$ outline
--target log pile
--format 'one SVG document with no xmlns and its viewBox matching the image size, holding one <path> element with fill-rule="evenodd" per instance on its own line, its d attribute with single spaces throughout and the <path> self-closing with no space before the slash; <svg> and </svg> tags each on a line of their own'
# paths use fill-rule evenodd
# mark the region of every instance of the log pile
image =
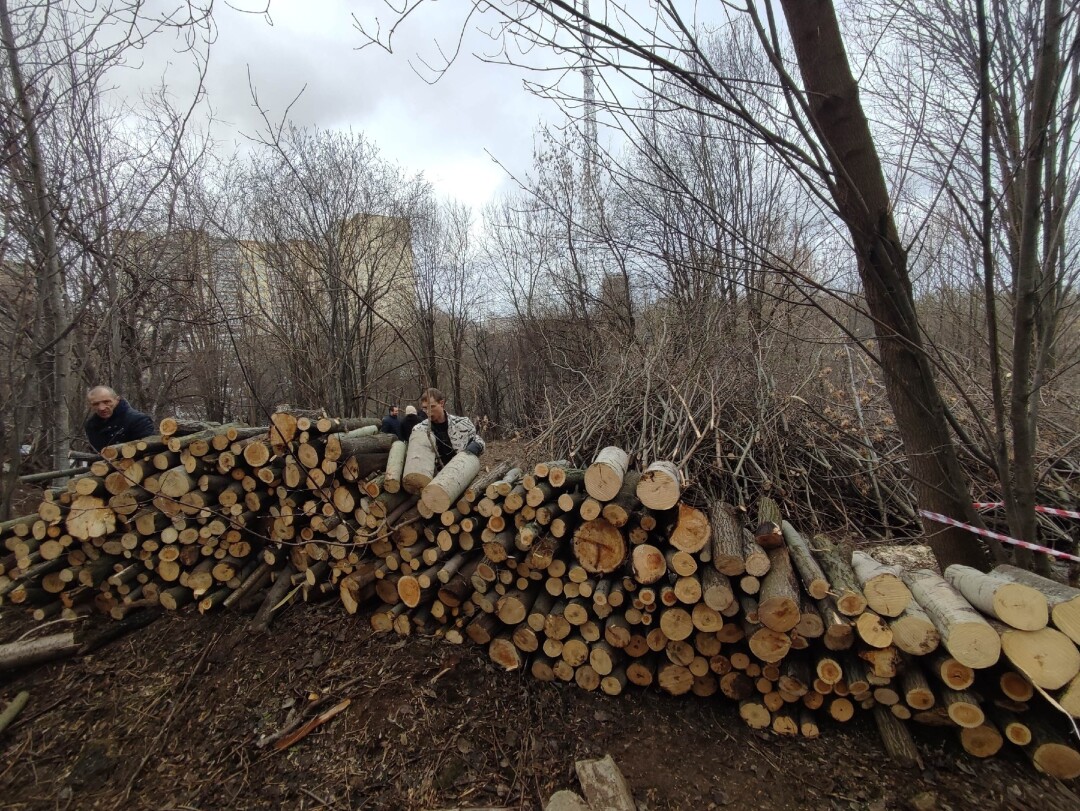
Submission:
<svg viewBox="0 0 1080 811">
<path fill-rule="evenodd" d="M 818 736 L 821 721 L 844 722 L 869 711 L 893 757 L 916 761 L 911 724 L 954 725 L 964 750 L 983 758 L 1016 743 L 1042 771 L 1066 778 L 1080 776 L 1080 754 L 1065 739 L 1046 699 L 1080 718 L 1080 592 L 1006 565 L 989 574 L 951 566 L 943 578 L 928 570 L 901 571 L 819 536 L 805 537 L 774 501 L 761 497 L 751 514 L 723 502 L 698 503 L 688 496 L 680 469 L 665 461 L 636 472 L 620 448 L 604 447 L 584 469 L 556 460 L 523 470 L 506 463 L 484 471 L 475 457 L 461 453 L 436 475 L 434 451 L 421 441 L 398 442 L 368 421 L 341 421 L 319 413 L 277 413 L 263 429 L 229 424 L 182 436 L 163 424 L 161 436 L 107 449 L 88 474 L 45 496 L 36 514 L 1 525 L 0 597 L 45 619 L 95 609 L 119 618 L 143 606 L 258 609 L 251 628 L 264 630 L 282 604 L 338 597 L 350 615 L 364 607 L 376 631 L 438 635 L 449 642 L 482 644 L 498 665 L 613 695 L 635 686 L 731 700 L 746 724 L 782 735 Z"/>
</svg>

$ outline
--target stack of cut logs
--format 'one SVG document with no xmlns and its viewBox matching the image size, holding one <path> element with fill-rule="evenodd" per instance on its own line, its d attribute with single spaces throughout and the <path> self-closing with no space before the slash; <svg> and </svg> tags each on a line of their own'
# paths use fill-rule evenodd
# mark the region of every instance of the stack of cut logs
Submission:
<svg viewBox="0 0 1080 811">
<path fill-rule="evenodd" d="M 638 473 L 618 447 L 603 448 L 585 470 L 557 460 L 522 471 L 504 463 L 482 473 L 480 459 L 462 452 L 437 473 L 431 440 L 418 433 L 408 445 L 376 430 L 373 420 L 338 420 L 317 413 L 281 412 L 263 429 L 230 424 L 199 431 L 167 418 L 156 437 L 107 448 L 88 474 L 47 495 L 36 514 L 0 524 L 6 557 L 0 560 L 0 598 L 29 607 L 39 620 L 94 609 L 120 617 L 141 607 L 257 608 L 252 627 L 264 630 L 282 604 L 338 595 L 348 614 L 371 602 L 370 621 L 375 630 L 434 635 L 486 645 L 491 659 L 507 669 L 528 668 L 534 676 L 618 695 L 629 685 L 732 699 L 747 724 L 783 735 L 817 736 L 819 717 L 845 723 L 861 710 L 871 711 L 888 751 L 902 761 L 918 761 L 907 722 L 957 727 L 964 750 L 979 757 L 994 755 L 1007 741 L 1022 748 L 1039 769 L 1063 778 L 1080 777 L 1080 755 L 1061 731 L 1080 711 L 1080 591 L 1006 565 L 989 574 L 954 565 L 941 577 L 928 570 L 902 571 L 861 552 L 849 553 L 823 536 L 804 537 L 770 498 L 760 498 L 753 516 L 722 503 L 692 503 L 677 466 L 660 460 Z"/>
</svg>

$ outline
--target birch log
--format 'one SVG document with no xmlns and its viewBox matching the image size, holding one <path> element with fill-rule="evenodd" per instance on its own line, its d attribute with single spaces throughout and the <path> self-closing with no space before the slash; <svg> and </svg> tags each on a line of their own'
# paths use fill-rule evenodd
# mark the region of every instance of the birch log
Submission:
<svg viewBox="0 0 1080 811">
<path fill-rule="evenodd" d="M 393 493 L 399 492 L 401 488 L 405 461 L 409 444 L 404 441 L 397 441 L 392 445 L 388 456 L 383 483 L 383 488 L 386 492 Z"/>
<path fill-rule="evenodd" d="M 665 510 L 674 507 L 679 501 L 682 491 L 683 479 L 676 465 L 669 461 L 656 461 L 648 466 L 638 482 L 637 495 L 642 504 L 650 509 Z"/>
<path fill-rule="evenodd" d="M 626 452 L 615 446 L 609 446 L 604 448 L 598 453 L 593 462 L 586 470 L 584 480 L 587 493 L 593 498 L 601 502 L 610 501 L 618 494 L 628 467 L 629 458 Z"/>
<path fill-rule="evenodd" d="M 470 453 L 462 451 L 457 453 L 421 491 L 421 499 L 434 514 L 441 514 L 451 508 L 479 472 L 480 464 L 479 458 Z"/>
<path fill-rule="evenodd" d="M 968 566 L 953 564 L 945 570 L 945 578 L 977 609 L 1021 631 L 1035 631 L 1045 627 L 1049 619 L 1047 597 L 1031 586 L 1016 582 L 1007 576 L 994 573 L 985 573 Z"/>
<path fill-rule="evenodd" d="M 1001 651 L 1001 640 L 994 628 L 945 580 L 930 570 L 922 569 L 903 573 L 904 580 L 915 598 L 937 628 L 944 646 L 958 662 L 974 669 L 990 667 L 998 661 Z"/>
<path fill-rule="evenodd" d="M 436 453 L 433 438 L 428 432 L 414 431 L 409 441 L 401 479 L 402 486 L 406 492 L 414 494 L 420 493 L 431 481 L 434 476 L 436 459 Z"/>
<path fill-rule="evenodd" d="M 1047 599 L 1052 623 L 1080 646 L 1080 590 L 1028 571 L 1009 565 L 999 565 L 993 570 L 994 574 L 1004 576 L 1015 582 L 1030 586 L 1039 590 Z"/>
<path fill-rule="evenodd" d="M 894 569 L 878 562 L 872 556 L 860 551 L 855 551 L 852 555 L 852 567 L 869 607 L 877 613 L 886 617 L 899 617 L 911 601 L 911 592 Z"/>
</svg>

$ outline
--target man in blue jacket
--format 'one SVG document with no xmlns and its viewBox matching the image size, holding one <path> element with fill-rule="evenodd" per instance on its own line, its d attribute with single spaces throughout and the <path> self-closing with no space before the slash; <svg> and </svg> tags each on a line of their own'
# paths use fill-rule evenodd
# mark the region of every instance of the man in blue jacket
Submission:
<svg viewBox="0 0 1080 811">
<path fill-rule="evenodd" d="M 87 420 L 84 426 L 87 441 L 96 452 L 107 446 L 143 438 L 156 433 L 154 422 L 150 416 L 134 409 L 111 388 L 106 386 L 97 386 L 87 391 L 88 402 L 93 413 Z"/>
</svg>

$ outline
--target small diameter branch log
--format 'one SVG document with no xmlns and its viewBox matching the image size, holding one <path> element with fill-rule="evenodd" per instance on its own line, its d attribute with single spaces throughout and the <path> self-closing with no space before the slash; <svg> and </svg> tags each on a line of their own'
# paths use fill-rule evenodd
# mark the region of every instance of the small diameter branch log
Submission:
<svg viewBox="0 0 1080 811">
<path fill-rule="evenodd" d="M 891 713 L 888 708 L 879 704 L 874 706 L 873 711 L 874 719 L 886 751 L 891 759 L 901 765 L 908 768 L 922 768 L 922 762 L 916 746 L 907 725 Z"/>
<path fill-rule="evenodd" d="M 464 496 L 468 502 L 474 503 L 485 497 L 487 488 L 500 481 L 511 470 L 511 462 L 503 461 L 487 472 L 478 475 L 476 479 L 467 487 Z"/>
<path fill-rule="evenodd" d="M 781 522 L 781 530 L 795 568 L 806 591 L 813 599 L 819 600 L 828 595 L 830 584 L 823 571 L 811 552 L 808 543 L 787 520 Z"/>
<path fill-rule="evenodd" d="M 262 632 L 268 630 L 279 604 L 292 587 L 291 578 L 297 571 L 290 563 L 279 572 L 273 586 L 269 589 L 262 605 L 250 624 L 249 629 L 252 633 Z"/>
<path fill-rule="evenodd" d="M 24 690 L 18 693 L 15 697 L 0 714 L 0 736 L 22 711 L 26 705 L 30 697 L 30 693 Z"/>
<path fill-rule="evenodd" d="M 210 442 L 218 435 L 228 435 L 232 432 L 235 439 L 235 432 L 248 427 L 241 423 L 229 423 L 180 437 L 175 435 L 169 437 L 166 441 L 168 449 L 173 452 L 178 452 L 196 442 Z"/>
<path fill-rule="evenodd" d="M 830 583 L 830 590 L 835 599 L 838 610 L 846 616 L 856 617 L 865 610 L 867 603 L 849 561 L 845 556 L 842 548 L 823 535 L 817 535 L 813 540 L 813 552 Z"/>
<path fill-rule="evenodd" d="M 73 655 L 78 652 L 81 645 L 75 641 L 74 632 L 69 631 L 31 640 L 8 643 L 0 646 L 0 673 Z"/>
</svg>

